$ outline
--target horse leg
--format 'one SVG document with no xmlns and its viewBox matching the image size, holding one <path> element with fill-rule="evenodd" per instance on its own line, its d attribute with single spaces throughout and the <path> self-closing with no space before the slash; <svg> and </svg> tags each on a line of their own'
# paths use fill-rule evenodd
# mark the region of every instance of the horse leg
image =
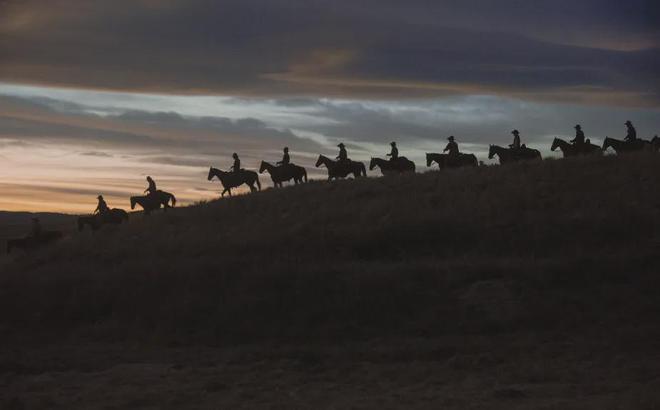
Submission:
<svg viewBox="0 0 660 410">
<path fill-rule="evenodd" d="M 224 197 L 225 193 L 229 190 L 226 188 L 222 191 L 221 196 L 222 197 Z"/>
</svg>

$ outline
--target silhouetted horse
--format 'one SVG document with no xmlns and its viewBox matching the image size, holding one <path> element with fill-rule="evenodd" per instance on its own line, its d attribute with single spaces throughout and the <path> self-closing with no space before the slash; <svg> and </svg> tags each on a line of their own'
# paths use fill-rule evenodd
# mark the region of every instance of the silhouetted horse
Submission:
<svg viewBox="0 0 660 410">
<path fill-rule="evenodd" d="M 495 145 L 490 145 L 488 158 L 492 160 L 496 154 L 499 158 L 500 164 L 506 164 L 520 161 L 537 160 L 541 160 L 542 158 L 541 154 L 538 150 L 527 148 L 521 148 L 518 150 L 509 149 Z"/>
<path fill-rule="evenodd" d="M 260 166 L 259 173 L 263 173 L 264 171 L 268 171 L 275 187 L 282 187 L 282 182 L 287 182 L 293 179 L 295 184 L 307 182 L 307 173 L 304 167 L 302 167 L 292 164 L 279 166 L 275 166 L 263 160 Z"/>
<path fill-rule="evenodd" d="M 392 161 L 379 158 L 371 158 L 369 170 L 373 170 L 375 167 L 379 167 L 383 175 L 401 174 L 402 173 L 410 172 L 414 173 L 416 168 L 415 164 L 411 161 L 404 157 L 399 157 L 396 161 Z"/>
<path fill-rule="evenodd" d="M 6 249 L 8 254 L 12 252 L 15 249 L 21 249 L 25 251 L 32 250 L 56 241 L 63 237 L 63 233 L 59 231 L 45 231 L 36 236 L 37 237 L 32 236 L 16 239 L 12 239 L 8 240 Z"/>
<path fill-rule="evenodd" d="M 315 165 L 317 168 L 323 165 L 328 169 L 328 180 L 346 178 L 349 174 L 353 174 L 354 178 L 357 178 L 361 176 L 366 176 L 366 169 L 363 163 L 350 160 L 343 163 L 335 161 L 323 155 L 320 155 Z"/>
<path fill-rule="evenodd" d="M 614 149 L 617 153 L 626 153 L 639 151 L 646 150 L 650 151 L 654 149 L 654 147 L 651 142 L 644 140 L 640 139 L 634 142 L 629 142 L 607 137 L 604 142 L 602 150 L 605 151 L 610 147 Z"/>
<path fill-rule="evenodd" d="M 130 198 L 131 209 L 135 209 L 135 205 L 140 205 L 144 210 L 144 215 L 149 215 L 153 211 L 158 210 L 162 206 L 165 211 L 170 207 L 169 203 L 171 200 L 171 205 L 173 208 L 176 204 L 176 199 L 173 194 L 160 190 L 146 196 L 135 196 Z"/>
<path fill-rule="evenodd" d="M 129 219 L 129 216 L 127 212 L 121 209 L 113 208 L 104 215 L 99 214 L 95 215 L 80 216 L 78 219 L 78 230 L 82 231 L 85 226 L 89 226 L 93 231 L 100 229 L 102 225 L 107 224 L 118 225 Z"/>
<path fill-rule="evenodd" d="M 577 146 L 565 141 L 565 140 L 559 138 L 555 138 L 550 149 L 554 152 L 557 148 L 561 149 L 564 157 L 569 157 L 581 155 L 601 155 L 603 150 L 598 145 L 587 143 L 581 146 Z"/>
<path fill-rule="evenodd" d="M 427 167 L 431 167 L 434 161 L 438 164 L 440 169 L 450 168 L 469 167 L 474 167 L 478 166 L 478 162 L 477 157 L 473 154 L 465 154 L 461 153 L 455 158 L 451 158 L 448 154 L 426 153 Z"/>
<path fill-rule="evenodd" d="M 219 179 L 224 188 L 221 195 L 223 197 L 226 192 L 231 196 L 231 189 L 246 183 L 252 192 L 254 192 L 261 189 L 261 185 L 257 173 L 253 171 L 246 170 L 242 170 L 239 172 L 226 172 L 216 168 L 210 167 L 207 180 L 211 181 L 215 176 Z M 257 187 L 254 186 L 256 182 Z"/>
</svg>

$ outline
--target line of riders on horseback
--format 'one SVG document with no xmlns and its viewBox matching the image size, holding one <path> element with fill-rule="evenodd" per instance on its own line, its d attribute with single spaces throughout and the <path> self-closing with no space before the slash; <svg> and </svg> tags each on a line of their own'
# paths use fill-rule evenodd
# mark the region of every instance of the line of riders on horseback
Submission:
<svg viewBox="0 0 660 410">
<path fill-rule="evenodd" d="M 575 127 L 575 138 L 568 142 L 558 138 L 554 139 L 551 150 L 561 149 L 565 157 L 581 155 L 600 154 L 610 147 L 619 153 L 647 150 L 654 151 L 660 150 L 660 139 L 657 135 L 650 141 L 639 139 L 636 130 L 631 121 L 626 121 L 627 134 L 623 141 L 607 137 L 602 147 L 591 143 L 578 123 Z M 231 189 L 246 184 L 253 192 L 262 188 L 256 172 L 241 168 L 241 162 L 237 153 L 232 153 L 233 163 L 228 172 L 211 167 L 208 176 L 209 182 L 215 177 L 219 179 L 223 186 L 222 197 L 227 193 L 231 196 Z M 345 178 L 350 175 L 357 177 L 366 176 L 366 169 L 363 163 L 349 159 L 346 146 L 340 142 L 338 156 L 333 160 L 323 155 L 318 156 L 316 167 L 326 166 L 329 180 Z M 291 163 L 288 147 L 284 147 L 282 160 L 274 165 L 262 160 L 258 173 L 268 172 L 275 187 L 282 187 L 283 182 L 294 180 L 295 185 L 307 181 L 307 173 L 305 168 Z M 92 215 L 80 216 L 78 220 L 78 229 L 82 231 L 87 225 L 94 231 L 107 224 L 117 225 L 127 221 L 129 216 L 126 211 L 116 208 L 109 208 L 102 195 L 99 195 L 96 209 Z M 147 195 L 130 197 L 130 202 L 132 211 L 139 204 L 144 210 L 145 215 L 162 207 L 165 211 L 177 204 L 174 194 L 158 190 L 155 182 L 151 176 L 146 176 L 148 186 L 143 193 Z M 476 156 L 472 154 L 461 153 L 454 136 L 450 136 L 442 154 L 426 154 L 427 166 L 437 163 L 440 169 L 479 165 Z M 541 159 L 540 152 L 521 143 L 520 131 L 512 130 L 513 142 L 507 148 L 493 145 L 489 148 L 489 160 L 497 156 L 501 164 L 525 160 Z M 383 175 L 415 172 L 415 163 L 400 155 L 396 142 L 390 142 L 389 159 L 371 158 L 369 170 L 379 167 Z M 43 231 L 38 218 L 33 218 L 31 233 L 25 238 L 9 240 L 7 246 L 8 254 L 14 248 L 30 249 L 60 239 L 63 233 L 57 231 Z"/>
</svg>

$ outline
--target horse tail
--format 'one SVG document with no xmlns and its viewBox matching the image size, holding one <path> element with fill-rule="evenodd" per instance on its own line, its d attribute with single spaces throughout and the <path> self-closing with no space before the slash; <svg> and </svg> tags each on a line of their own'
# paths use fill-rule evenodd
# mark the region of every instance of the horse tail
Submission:
<svg viewBox="0 0 660 410">
<path fill-rule="evenodd" d="M 302 168 L 302 173 L 304 180 L 304 182 L 308 182 L 308 178 L 306 169 L 303 166 Z"/>
<path fill-rule="evenodd" d="M 169 197 L 170 198 L 172 203 L 172 207 L 175 207 L 176 203 L 176 197 L 172 194 L 170 192 Z"/>
</svg>

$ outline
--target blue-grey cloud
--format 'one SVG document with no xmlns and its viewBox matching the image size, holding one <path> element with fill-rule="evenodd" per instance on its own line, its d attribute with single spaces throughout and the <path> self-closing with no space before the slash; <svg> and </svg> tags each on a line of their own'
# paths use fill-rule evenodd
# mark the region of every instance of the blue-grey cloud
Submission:
<svg viewBox="0 0 660 410">
<path fill-rule="evenodd" d="M 145 1 L 55 0 L 47 3 L 38 1 L 8 2 L 0 26 L 0 54 L 4 55 L 0 70 L 1 80 L 102 88 L 151 90 L 182 93 L 197 92 L 237 95 L 279 96 L 314 95 L 374 96 L 392 98 L 478 92 L 558 98 L 556 92 L 571 89 L 572 97 L 613 104 L 622 104 L 615 96 L 628 95 L 627 104 L 658 106 L 660 85 L 657 74 L 660 69 L 660 6 L 652 0 L 632 0 L 624 2 L 549 0 L 524 1 L 456 0 L 369 0 L 358 2 L 283 0 L 195 0 Z"/>
</svg>

